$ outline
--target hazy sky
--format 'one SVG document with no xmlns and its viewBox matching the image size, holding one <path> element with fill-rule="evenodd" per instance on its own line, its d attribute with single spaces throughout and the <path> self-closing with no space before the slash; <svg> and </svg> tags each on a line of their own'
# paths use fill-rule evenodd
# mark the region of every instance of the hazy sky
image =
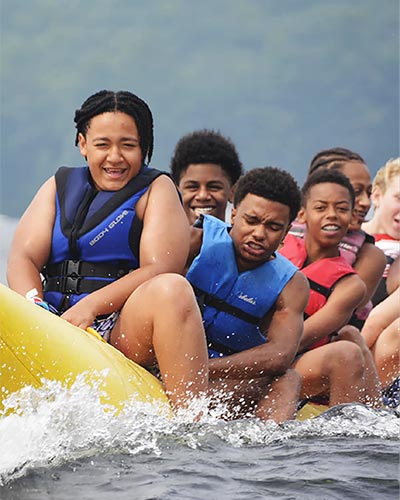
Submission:
<svg viewBox="0 0 400 500">
<path fill-rule="evenodd" d="M 146 2 L 139 0 L 0 0 L 1 38 L 1 188 L 0 213 L 19 216 L 41 183 L 61 165 L 81 164 L 82 160 L 74 145 L 73 112 L 87 96 L 103 88 L 131 90 L 145 99 L 153 111 L 155 122 L 155 148 L 152 166 L 167 170 L 176 141 L 184 134 L 203 127 L 218 129 L 234 141 L 246 169 L 271 164 L 287 168 L 302 183 L 310 159 L 320 149 L 336 146 L 352 148 L 366 158 L 372 173 L 390 157 L 399 155 L 399 4 L 397 0 L 234 0 L 153 0 Z"/>
</svg>

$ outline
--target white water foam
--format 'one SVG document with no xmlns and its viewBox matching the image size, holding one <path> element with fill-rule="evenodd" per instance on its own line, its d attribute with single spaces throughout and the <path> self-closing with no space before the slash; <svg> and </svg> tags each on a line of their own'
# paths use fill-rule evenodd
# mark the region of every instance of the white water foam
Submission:
<svg viewBox="0 0 400 500">
<path fill-rule="evenodd" d="M 234 447 L 257 446 L 301 438 L 346 436 L 359 437 L 375 437 L 385 439 L 398 439 L 400 434 L 400 420 L 393 412 L 380 412 L 358 405 L 350 405 L 321 417 L 301 422 L 293 421 L 280 425 L 273 422 L 263 422 L 256 419 L 229 421 L 221 420 L 221 415 L 226 415 L 226 408 L 222 407 L 204 414 L 199 422 L 193 423 L 193 415 L 198 415 L 204 402 L 171 418 L 165 408 L 147 403 L 128 402 L 120 414 L 101 403 L 99 385 L 88 385 L 84 376 L 78 378 L 71 388 L 65 388 L 58 382 L 45 381 L 41 389 L 26 387 L 6 400 L 6 412 L 15 411 L 0 418 L 0 486 L 27 474 L 31 469 L 57 467 L 68 462 L 98 455 L 121 453 L 133 455 L 140 453 L 160 455 L 169 440 L 194 449 L 206 445 L 211 437 L 219 439 Z"/>
</svg>

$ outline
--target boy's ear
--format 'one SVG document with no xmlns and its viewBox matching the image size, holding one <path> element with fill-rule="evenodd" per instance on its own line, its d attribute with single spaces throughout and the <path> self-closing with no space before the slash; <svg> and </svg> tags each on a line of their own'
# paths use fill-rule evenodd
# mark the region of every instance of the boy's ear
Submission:
<svg viewBox="0 0 400 500">
<path fill-rule="evenodd" d="M 283 245 L 284 241 L 292 226 L 291 222 L 287 227 L 280 241 L 280 245 L 278 249 L 279 250 Z"/>
<path fill-rule="evenodd" d="M 379 208 L 380 201 L 381 195 L 382 194 L 380 188 L 377 186 L 375 186 L 372 190 L 371 196 L 371 200 L 375 208 Z"/>
<path fill-rule="evenodd" d="M 232 207 L 231 214 L 231 218 L 230 222 L 232 226 L 233 224 L 235 219 L 236 213 L 236 208 L 234 207 Z"/>
<path fill-rule="evenodd" d="M 86 139 L 82 133 L 79 133 L 78 138 L 79 148 L 82 156 L 86 159 L 87 159 L 87 144 Z"/>
<path fill-rule="evenodd" d="M 304 207 L 301 207 L 297 215 L 297 220 L 302 223 L 306 223 L 306 216 Z"/>
</svg>

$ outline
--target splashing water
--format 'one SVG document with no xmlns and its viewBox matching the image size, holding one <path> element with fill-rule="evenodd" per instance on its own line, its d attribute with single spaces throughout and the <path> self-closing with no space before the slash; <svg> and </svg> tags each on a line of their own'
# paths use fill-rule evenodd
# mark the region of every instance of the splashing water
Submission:
<svg viewBox="0 0 400 500">
<path fill-rule="evenodd" d="M 108 454 L 123 454 L 134 455 L 142 453 L 160 456 L 171 442 L 194 449 L 208 446 L 210 440 L 220 440 L 235 448 L 265 445 L 316 436 L 323 437 L 349 436 L 356 437 L 374 437 L 386 439 L 398 439 L 400 434 L 400 419 L 392 412 L 372 410 L 360 405 L 347 405 L 340 409 L 328 412 L 325 416 L 302 422 L 292 421 L 279 425 L 271 421 L 265 422 L 254 419 L 227 421 L 222 418 L 226 415 L 226 409 L 223 405 L 208 412 L 204 411 L 204 401 L 196 401 L 189 410 L 179 412 L 172 419 L 166 408 L 158 405 L 128 401 L 123 410 L 117 414 L 115 409 L 101 403 L 101 373 L 97 383 L 87 384 L 84 374 L 68 389 L 58 382 L 46 381 L 40 389 L 27 387 L 9 397 L 5 403 L 5 410 L 0 421 L 0 486 L 27 474 L 31 469 L 56 467 L 74 460 Z M 193 415 L 203 414 L 199 422 L 193 423 Z"/>
</svg>

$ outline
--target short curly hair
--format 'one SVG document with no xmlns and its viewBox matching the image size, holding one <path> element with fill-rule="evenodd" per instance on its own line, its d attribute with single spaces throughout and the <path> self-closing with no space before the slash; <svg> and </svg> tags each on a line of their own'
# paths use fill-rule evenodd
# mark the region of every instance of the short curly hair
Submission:
<svg viewBox="0 0 400 500">
<path fill-rule="evenodd" d="M 349 192 L 351 200 L 352 208 L 354 208 L 355 202 L 355 192 L 353 187 L 348 177 L 343 174 L 340 170 L 324 168 L 315 171 L 308 177 L 303 186 L 301 190 L 302 198 L 302 205 L 305 206 L 310 190 L 314 186 L 323 183 L 331 183 L 340 185 L 346 188 Z"/>
<path fill-rule="evenodd" d="M 207 129 L 195 131 L 182 137 L 176 145 L 170 165 L 170 170 L 172 177 L 177 184 L 179 184 L 182 174 L 191 164 L 201 164 L 210 163 L 218 165 L 224 170 L 232 185 L 234 185 L 244 171 L 238 153 L 234 144 L 229 138 L 223 136 L 220 132 Z"/>
<path fill-rule="evenodd" d="M 290 215 L 290 223 L 296 218 L 301 205 L 301 196 L 299 186 L 291 174 L 281 168 L 268 166 L 261 168 L 255 168 L 249 171 L 242 177 L 238 181 L 234 195 L 233 207 L 237 207 L 247 194 L 252 194 L 273 201 L 281 203 L 289 207 Z"/>
</svg>

